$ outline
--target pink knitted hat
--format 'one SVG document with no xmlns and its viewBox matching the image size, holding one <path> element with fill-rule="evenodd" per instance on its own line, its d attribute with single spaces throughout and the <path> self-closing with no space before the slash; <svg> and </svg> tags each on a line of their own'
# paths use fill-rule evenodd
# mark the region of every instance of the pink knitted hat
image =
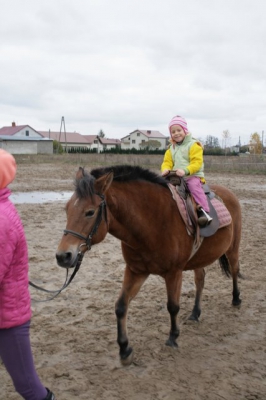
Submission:
<svg viewBox="0 0 266 400">
<path fill-rule="evenodd" d="M 171 135 L 171 127 L 174 125 L 178 125 L 182 127 L 186 134 L 188 133 L 187 123 L 185 119 L 183 117 L 179 116 L 174 116 L 170 122 L 168 126 Z"/>
<path fill-rule="evenodd" d="M 0 189 L 2 189 L 6 187 L 14 180 L 16 173 L 16 162 L 13 156 L 9 153 L 2 149 L 0 149 Z"/>
</svg>

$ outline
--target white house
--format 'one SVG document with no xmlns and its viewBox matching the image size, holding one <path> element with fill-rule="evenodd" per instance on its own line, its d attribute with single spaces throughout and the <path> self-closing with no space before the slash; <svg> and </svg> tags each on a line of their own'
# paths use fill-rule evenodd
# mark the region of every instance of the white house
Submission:
<svg viewBox="0 0 266 400">
<path fill-rule="evenodd" d="M 108 150 L 109 149 L 121 147 L 121 140 L 117 139 L 110 139 L 99 137 L 100 140 L 102 144 L 104 150 Z"/>
<path fill-rule="evenodd" d="M 160 145 L 158 145 L 158 149 L 162 150 L 166 148 L 168 138 L 158 131 L 152 130 L 139 130 L 137 129 L 121 139 L 121 149 L 132 149 L 134 148 L 138 150 L 142 148 L 142 146 L 145 146 L 145 142 L 146 142 L 148 146 L 148 141 L 156 141 L 160 143 Z"/>
<path fill-rule="evenodd" d="M 84 135 L 85 140 L 86 138 L 87 145 L 90 150 L 94 150 L 95 149 L 98 153 L 103 150 L 103 146 L 99 139 L 98 135 Z"/>
<path fill-rule="evenodd" d="M 108 139 L 104 137 L 101 137 L 97 135 L 83 135 L 86 139 L 88 143 L 90 149 L 96 149 L 98 153 L 104 150 L 107 150 L 113 148 L 120 147 L 121 143 L 122 142 L 118 139 Z"/>
<path fill-rule="evenodd" d="M 240 147 L 237 143 L 237 145 L 233 146 L 230 147 L 230 151 L 236 153 L 240 153 Z"/>
</svg>

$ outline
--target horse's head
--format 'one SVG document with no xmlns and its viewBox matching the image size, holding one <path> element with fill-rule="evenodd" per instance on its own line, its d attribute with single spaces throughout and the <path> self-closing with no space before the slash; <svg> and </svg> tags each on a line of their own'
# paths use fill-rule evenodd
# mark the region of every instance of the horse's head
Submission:
<svg viewBox="0 0 266 400">
<path fill-rule="evenodd" d="M 75 185 L 76 189 L 72 196 L 66 205 L 67 223 L 63 236 L 60 242 L 56 253 L 56 257 L 58 265 L 65 268 L 71 268 L 76 266 L 77 262 L 81 260 L 85 252 L 90 249 L 92 244 L 98 243 L 104 239 L 108 230 L 108 221 L 107 208 L 105 198 L 105 194 L 111 184 L 113 177 L 112 171 L 96 179 L 91 175 L 85 172 L 83 168 L 80 167 L 76 175 Z"/>
</svg>

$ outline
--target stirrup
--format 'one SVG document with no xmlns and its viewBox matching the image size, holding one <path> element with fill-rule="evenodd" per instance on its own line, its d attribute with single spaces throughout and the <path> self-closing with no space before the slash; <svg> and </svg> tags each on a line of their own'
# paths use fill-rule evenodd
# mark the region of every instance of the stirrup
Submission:
<svg viewBox="0 0 266 400">
<path fill-rule="evenodd" d="M 212 220 L 212 219 L 208 213 L 207 213 L 202 207 L 198 209 L 198 214 L 199 212 L 198 219 L 198 224 L 203 227 L 209 225 Z"/>
</svg>

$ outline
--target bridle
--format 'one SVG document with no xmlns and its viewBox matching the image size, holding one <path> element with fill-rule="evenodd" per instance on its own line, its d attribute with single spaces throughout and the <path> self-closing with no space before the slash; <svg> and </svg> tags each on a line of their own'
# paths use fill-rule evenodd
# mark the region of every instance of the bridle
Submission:
<svg viewBox="0 0 266 400">
<path fill-rule="evenodd" d="M 71 282 L 78 271 L 82 262 L 85 253 L 81 250 L 83 246 L 86 246 L 88 252 L 91 248 L 91 242 L 94 235 L 96 234 L 100 224 L 102 222 L 103 214 L 107 225 L 107 210 L 105 196 L 102 194 L 94 193 L 99 196 L 102 200 L 99 206 L 97 216 L 94 224 L 91 231 L 87 237 L 79 233 L 72 230 L 64 229 L 64 235 L 70 234 L 76 237 L 85 241 L 79 245 L 79 251 L 76 258 L 75 262 L 72 266 L 74 266 L 74 270 L 68 280 L 69 268 L 66 269 L 66 278 L 64 283 L 60 290 L 48 290 L 41 287 L 37 285 L 30 281 L 29 280 L 29 284 L 33 287 L 44 292 L 53 294 L 53 296 L 45 300 L 34 300 L 37 302 L 44 302 L 49 301 L 53 299 L 59 295 Z"/>
</svg>

